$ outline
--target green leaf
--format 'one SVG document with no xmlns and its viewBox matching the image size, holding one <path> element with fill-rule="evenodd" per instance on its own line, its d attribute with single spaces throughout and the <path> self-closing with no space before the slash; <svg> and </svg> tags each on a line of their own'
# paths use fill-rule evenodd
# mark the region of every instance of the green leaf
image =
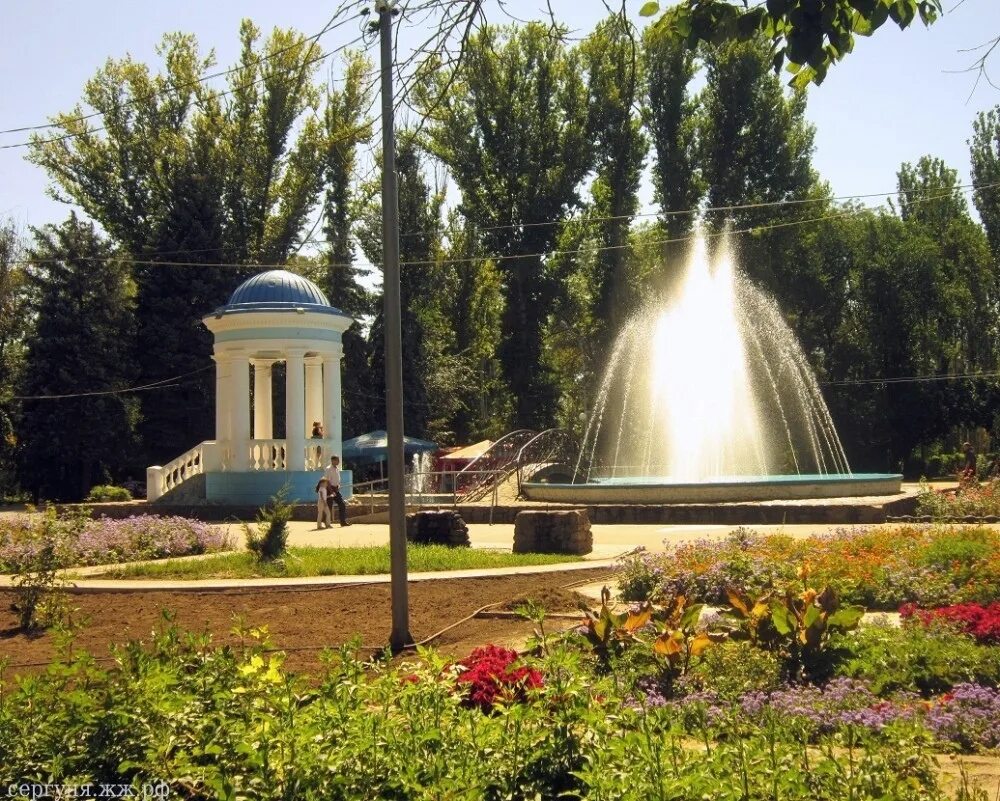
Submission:
<svg viewBox="0 0 1000 801">
<path fill-rule="evenodd" d="M 659 3 L 652 0 L 643 4 L 638 14 L 643 17 L 649 17 L 658 13 L 660 9 Z"/>
<path fill-rule="evenodd" d="M 680 620 L 680 627 L 683 629 L 690 629 L 697 623 L 704 605 L 702 604 L 695 604 L 686 609 Z"/>
<path fill-rule="evenodd" d="M 785 637 L 792 633 L 794 627 L 793 622 L 786 606 L 782 603 L 778 603 L 772 608 L 771 619 L 773 624 L 778 633 Z"/>
<path fill-rule="evenodd" d="M 848 606 L 840 609 L 831 615 L 828 620 L 828 627 L 843 630 L 852 630 L 858 625 L 865 612 L 864 607 L 854 606 Z"/>
</svg>

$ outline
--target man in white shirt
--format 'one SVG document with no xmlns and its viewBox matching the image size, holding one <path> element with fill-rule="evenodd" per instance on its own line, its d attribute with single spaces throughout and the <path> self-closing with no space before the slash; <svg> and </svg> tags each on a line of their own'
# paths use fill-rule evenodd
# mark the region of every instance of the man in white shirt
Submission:
<svg viewBox="0 0 1000 801">
<path fill-rule="evenodd" d="M 334 455 L 331 458 L 329 467 L 324 472 L 324 477 L 327 481 L 327 498 L 332 518 L 332 507 L 335 502 L 338 508 L 338 516 L 341 527 L 351 525 L 347 520 L 346 505 L 340 491 L 341 477 L 339 468 L 340 460 L 338 456 Z"/>
</svg>

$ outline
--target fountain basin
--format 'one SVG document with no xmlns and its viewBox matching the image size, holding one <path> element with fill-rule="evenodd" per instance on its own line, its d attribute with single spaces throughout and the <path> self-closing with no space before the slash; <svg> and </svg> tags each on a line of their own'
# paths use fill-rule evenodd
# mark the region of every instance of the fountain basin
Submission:
<svg viewBox="0 0 1000 801">
<path fill-rule="evenodd" d="M 894 495 L 901 492 L 902 474 L 855 473 L 851 474 L 801 474 L 758 476 L 728 476 L 702 482 L 674 482 L 669 477 L 657 476 L 614 477 L 593 479 L 587 484 L 524 482 L 521 490 L 529 500 L 559 503 L 607 504 L 674 504 L 817 499 Z"/>
</svg>

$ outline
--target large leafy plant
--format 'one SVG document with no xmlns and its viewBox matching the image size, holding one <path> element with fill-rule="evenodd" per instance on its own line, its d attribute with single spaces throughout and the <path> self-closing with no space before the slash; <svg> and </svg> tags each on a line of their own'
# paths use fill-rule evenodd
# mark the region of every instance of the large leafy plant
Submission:
<svg viewBox="0 0 1000 801">
<path fill-rule="evenodd" d="M 728 588 L 727 593 L 731 606 L 724 613 L 739 623 L 737 635 L 747 638 L 755 645 L 780 652 L 785 660 L 785 677 L 795 680 L 823 678 L 831 668 L 834 655 L 830 646 L 830 635 L 854 630 L 865 612 L 864 607 L 841 605 L 837 593 L 829 586 L 818 591 L 808 585 L 810 566 L 804 565 L 797 570 L 803 586 L 800 592 L 794 586 L 768 592 L 754 600 L 737 588 Z"/>
</svg>

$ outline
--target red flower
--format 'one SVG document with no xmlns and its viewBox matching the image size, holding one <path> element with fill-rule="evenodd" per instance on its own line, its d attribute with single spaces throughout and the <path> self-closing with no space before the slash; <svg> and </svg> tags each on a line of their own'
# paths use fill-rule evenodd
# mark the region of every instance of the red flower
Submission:
<svg viewBox="0 0 1000 801">
<path fill-rule="evenodd" d="M 518 654 L 512 650 L 493 645 L 488 645 L 476 649 L 467 657 L 458 663 L 466 669 L 457 676 L 457 682 L 466 693 L 464 704 L 488 711 L 492 709 L 497 700 L 525 700 L 527 690 L 540 688 L 543 684 L 542 674 L 537 670 L 524 665 L 515 666 L 519 659 Z"/>
<path fill-rule="evenodd" d="M 959 604 L 932 609 L 919 609 L 913 604 L 904 604 L 900 609 L 901 618 L 916 617 L 923 625 L 927 625 L 934 619 L 946 620 L 954 624 L 963 631 L 971 635 L 981 644 L 1000 643 L 1000 602 L 994 602 L 986 606 L 974 603 Z"/>
</svg>

